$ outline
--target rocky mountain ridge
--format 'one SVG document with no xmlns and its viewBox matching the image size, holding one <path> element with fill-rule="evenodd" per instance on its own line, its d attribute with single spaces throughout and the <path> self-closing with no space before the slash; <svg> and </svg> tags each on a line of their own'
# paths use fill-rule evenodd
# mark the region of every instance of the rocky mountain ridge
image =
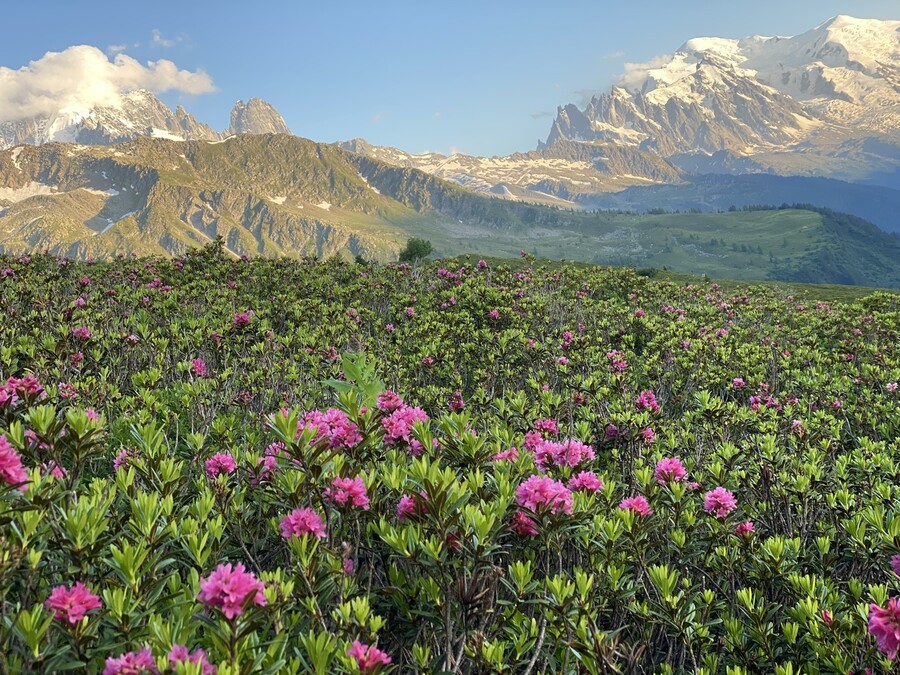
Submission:
<svg viewBox="0 0 900 675">
<path fill-rule="evenodd" d="M 50 115 L 13 121 L 0 122 L 0 149 L 23 145 L 41 145 L 52 142 L 64 142 L 85 145 L 107 145 L 125 142 L 145 137 L 184 141 L 202 140 L 211 141 L 221 140 L 235 134 L 291 133 L 281 115 L 268 103 L 256 97 L 245 103 L 239 99 L 232 110 L 229 129 L 221 133 L 198 121 L 180 105 L 173 111 L 149 91 L 141 88 L 122 94 L 113 105 L 97 106 L 89 110 L 77 111 L 62 110 Z"/>
</svg>

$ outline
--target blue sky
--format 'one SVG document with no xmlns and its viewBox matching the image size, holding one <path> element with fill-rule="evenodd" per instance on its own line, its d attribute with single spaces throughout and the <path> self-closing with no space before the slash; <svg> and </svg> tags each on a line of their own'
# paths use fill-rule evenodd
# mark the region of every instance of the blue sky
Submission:
<svg viewBox="0 0 900 675">
<path fill-rule="evenodd" d="M 237 98 L 263 97 L 277 107 L 295 134 L 325 142 L 362 137 L 376 144 L 396 146 L 413 152 L 454 150 L 489 155 L 531 150 L 547 134 L 557 106 L 572 102 L 582 105 L 591 93 L 607 90 L 626 62 L 642 62 L 673 51 L 687 39 L 698 36 L 793 35 L 804 31 L 839 13 L 867 18 L 900 19 L 898 0 L 756 0 L 744 2 L 701 0 L 554 2 L 462 0 L 431 2 L 427 0 L 338 3 L 193 1 L 113 2 L 42 2 L 39 18 L 34 3 L 19 3 L 3 10 L 6 27 L 0 46 L 0 65 L 15 71 L 49 52 L 83 44 L 97 46 L 111 56 L 118 50 L 142 63 L 167 59 L 186 71 L 204 70 L 211 79 L 216 91 L 202 94 L 168 93 L 161 96 L 168 104 L 181 103 L 200 120 L 218 129 L 227 128 L 229 111 Z"/>
</svg>

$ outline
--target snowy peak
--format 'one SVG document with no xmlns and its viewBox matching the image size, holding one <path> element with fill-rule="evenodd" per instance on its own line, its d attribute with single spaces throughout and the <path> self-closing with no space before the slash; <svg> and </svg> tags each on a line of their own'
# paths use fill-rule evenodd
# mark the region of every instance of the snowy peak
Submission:
<svg viewBox="0 0 900 675">
<path fill-rule="evenodd" d="M 239 99 L 231 112 L 231 120 L 228 132 L 232 134 L 287 134 L 291 133 L 281 116 L 274 107 L 264 100 L 257 98 L 252 98 L 245 104 Z"/>
<path fill-rule="evenodd" d="M 709 156 L 724 151 L 738 157 L 777 153 L 802 152 L 829 144 L 829 154 L 840 162 L 851 163 L 845 150 L 857 148 L 859 139 L 873 136 L 896 148 L 900 121 L 900 22 L 837 16 L 810 30 L 793 37 L 754 36 L 742 38 L 699 37 L 687 40 L 675 53 L 644 64 L 631 64 L 609 93 L 594 97 L 583 111 L 571 105 L 560 108 L 545 145 L 563 140 L 624 143 L 659 152 L 664 158 L 694 152 Z M 880 170 L 892 171 L 900 150 L 885 153 Z M 860 155 L 857 159 L 864 164 L 871 159 Z"/>
</svg>

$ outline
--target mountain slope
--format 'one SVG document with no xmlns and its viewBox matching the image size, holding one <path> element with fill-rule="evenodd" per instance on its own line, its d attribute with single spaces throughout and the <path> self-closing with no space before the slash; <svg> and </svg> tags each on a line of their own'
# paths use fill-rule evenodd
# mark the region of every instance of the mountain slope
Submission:
<svg viewBox="0 0 900 675">
<path fill-rule="evenodd" d="M 281 116 L 273 106 L 260 98 L 252 98 L 245 104 L 239 99 L 232 109 L 228 134 L 291 134 L 290 130 Z"/>
<path fill-rule="evenodd" d="M 860 220 L 834 223 L 826 215 L 804 210 L 765 211 L 748 213 L 640 215 L 586 212 L 490 198 L 413 168 L 396 167 L 340 148 L 286 135 L 245 135 L 221 141 L 175 141 L 146 138 L 109 147 L 51 143 L 39 147 L 21 146 L 0 153 L 0 252 L 18 254 L 39 250 L 81 258 L 133 253 L 179 255 L 220 235 L 231 255 L 356 256 L 382 261 L 394 259 L 410 236 L 428 238 L 441 256 L 473 251 L 508 256 L 524 248 L 542 256 L 611 264 L 668 267 L 676 270 L 740 278 L 778 278 L 900 286 L 900 240 Z"/>
</svg>

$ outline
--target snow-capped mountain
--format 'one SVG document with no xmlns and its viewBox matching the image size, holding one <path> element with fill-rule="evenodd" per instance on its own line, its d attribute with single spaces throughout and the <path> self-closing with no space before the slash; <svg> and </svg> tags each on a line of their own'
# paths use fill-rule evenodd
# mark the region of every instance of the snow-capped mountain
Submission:
<svg viewBox="0 0 900 675">
<path fill-rule="evenodd" d="M 271 105 L 260 99 L 251 99 L 246 105 L 239 100 L 231 112 L 231 127 L 226 132 L 220 133 L 197 120 L 180 105 L 173 111 L 149 91 L 138 89 L 123 94 L 111 105 L 98 106 L 88 110 L 60 110 L 50 115 L 0 123 L 0 150 L 21 144 L 40 145 L 50 142 L 69 142 L 92 145 L 108 145 L 147 136 L 181 141 L 194 140 L 220 140 L 232 134 L 290 133 L 281 116 Z"/>
<path fill-rule="evenodd" d="M 724 151 L 740 158 L 749 158 L 777 172 L 834 175 L 845 178 L 864 178 L 868 172 L 895 172 L 900 162 L 900 21 L 858 19 L 841 15 L 795 37 L 692 38 L 672 55 L 641 66 L 632 65 L 608 94 L 593 97 L 583 111 L 574 105 L 560 106 L 545 145 L 561 140 L 616 143 L 651 149 L 668 158 L 689 155 L 707 156 Z M 860 149 L 860 139 L 877 139 L 873 142 Z M 696 156 L 687 163 L 698 165 Z"/>
</svg>

